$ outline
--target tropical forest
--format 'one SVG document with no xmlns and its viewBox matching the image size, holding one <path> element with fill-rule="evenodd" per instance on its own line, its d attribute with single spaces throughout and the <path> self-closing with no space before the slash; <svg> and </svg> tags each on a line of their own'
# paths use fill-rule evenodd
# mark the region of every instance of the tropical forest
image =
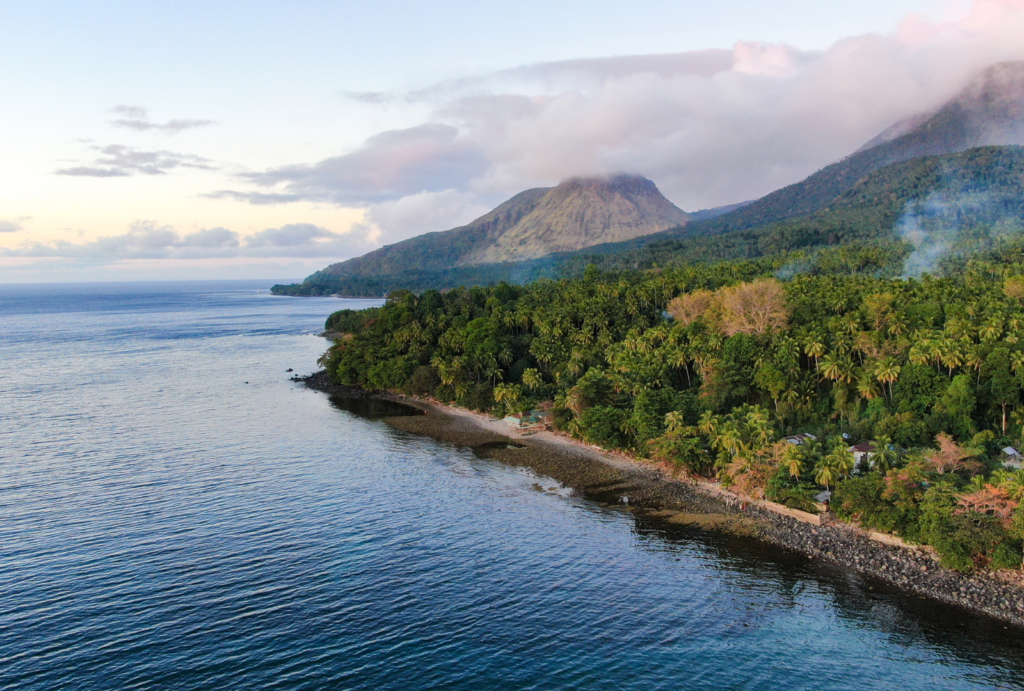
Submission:
<svg viewBox="0 0 1024 691">
<path fill-rule="evenodd" d="M 321 361 L 336 383 L 429 398 L 499 416 L 549 405 L 552 425 L 575 438 L 667 467 L 681 478 L 716 481 L 742 496 L 813 512 L 827 491 L 837 517 L 935 549 L 945 566 L 961 571 L 1020 567 L 1024 529 L 1024 473 L 1014 461 L 1024 422 L 1024 242 L 983 232 L 985 251 L 954 255 L 919 277 L 888 276 L 885 269 L 896 257 L 906 264 L 917 251 L 907 243 L 850 245 L 809 254 L 783 253 L 765 258 L 608 272 L 591 265 L 577 278 L 425 292 L 393 291 L 382 308 L 332 313 L 325 326 L 341 335 Z"/>
</svg>

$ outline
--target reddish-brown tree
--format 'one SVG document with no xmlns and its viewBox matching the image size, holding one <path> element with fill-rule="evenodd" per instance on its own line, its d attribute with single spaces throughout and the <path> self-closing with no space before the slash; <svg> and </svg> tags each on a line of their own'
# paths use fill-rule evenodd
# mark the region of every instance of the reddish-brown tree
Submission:
<svg viewBox="0 0 1024 691">
<path fill-rule="evenodd" d="M 721 289 L 719 293 L 723 312 L 723 331 L 730 336 L 740 333 L 753 335 L 772 332 L 786 327 L 789 318 L 783 285 L 775 279 L 762 279 L 748 283 L 744 283 Z"/>
<path fill-rule="evenodd" d="M 706 314 L 714 307 L 716 300 L 715 294 L 707 290 L 697 290 L 675 298 L 668 303 L 667 310 L 674 320 L 682 325 L 687 326 Z"/>
<path fill-rule="evenodd" d="M 964 448 L 958 445 L 948 433 L 943 432 L 934 437 L 940 449 L 928 452 L 923 456 L 935 471 L 941 474 L 963 470 L 975 470 L 981 465 L 973 457 L 977 455 L 976 451 Z"/>
</svg>

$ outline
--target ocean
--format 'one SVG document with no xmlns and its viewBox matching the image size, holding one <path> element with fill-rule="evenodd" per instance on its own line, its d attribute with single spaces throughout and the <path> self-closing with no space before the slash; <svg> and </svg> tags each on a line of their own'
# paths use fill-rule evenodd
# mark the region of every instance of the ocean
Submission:
<svg viewBox="0 0 1024 691">
<path fill-rule="evenodd" d="M 380 409 L 333 400 L 291 381 L 291 373 L 311 373 L 327 343 L 316 335 L 332 310 L 380 304 L 374 301 L 271 297 L 264 282 L 0 285 L 0 689 L 787 689 L 1024 689 L 1024 635 L 1018 630 L 895 590 L 846 571 L 743 538 L 651 523 L 619 508 L 594 504 L 552 480 L 387 426 Z"/>
</svg>

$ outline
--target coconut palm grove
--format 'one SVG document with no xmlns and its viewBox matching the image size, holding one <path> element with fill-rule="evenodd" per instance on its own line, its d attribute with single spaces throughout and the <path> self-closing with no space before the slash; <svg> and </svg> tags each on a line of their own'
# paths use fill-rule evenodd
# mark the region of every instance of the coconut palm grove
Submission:
<svg viewBox="0 0 1024 691">
<path fill-rule="evenodd" d="M 813 511 L 827 489 L 832 508 L 840 518 L 935 548 L 945 566 L 961 571 L 1020 567 L 1024 526 L 1024 472 L 1013 461 L 1024 425 L 1024 241 L 1002 239 L 984 252 L 948 257 L 933 273 L 914 278 L 884 275 L 893 254 L 909 259 L 911 247 L 848 246 L 813 254 L 607 273 L 590 266 L 581 277 L 529 284 L 392 293 L 382 308 L 332 313 L 326 328 L 342 334 L 321 360 L 339 384 L 400 392 L 500 415 L 550 405 L 552 425 L 573 437 L 665 466 L 681 477 L 719 481 L 740 495 Z"/>
</svg>

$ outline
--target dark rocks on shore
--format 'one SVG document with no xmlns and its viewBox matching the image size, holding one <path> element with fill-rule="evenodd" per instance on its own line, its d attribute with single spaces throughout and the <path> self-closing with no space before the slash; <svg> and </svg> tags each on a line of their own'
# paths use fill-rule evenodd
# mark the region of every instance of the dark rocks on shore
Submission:
<svg viewBox="0 0 1024 691">
<path fill-rule="evenodd" d="M 439 408 L 403 397 L 333 384 L 324 371 L 305 377 L 293 377 L 313 389 L 337 396 L 356 398 L 376 397 L 397 401 L 422 409 L 425 415 L 388 418 L 389 425 L 473 450 L 477 455 L 514 466 L 527 467 L 572 488 L 582 496 L 608 506 L 618 506 L 656 520 L 749 536 L 808 557 L 835 563 L 917 595 L 927 597 L 1024 627 L 1024 588 L 1000 580 L 987 573 L 961 574 L 941 567 L 927 550 L 889 546 L 875 541 L 846 524 L 811 525 L 749 503 L 717 496 L 692 483 L 667 479 L 658 469 L 608 464 L 573 451 L 527 437 L 512 443 L 509 438 L 478 426 L 472 419 L 452 415 Z"/>
<path fill-rule="evenodd" d="M 305 376 L 297 376 L 293 377 L 293 381 L 300 381 L 310 388 L 330 395 L 351 398 L 369 398 L 381 396 L 381 392 L 370 391 L 357 387 L 351 387 L 333 383 L 324 369 L 311 375 Z"/>
</svg>

